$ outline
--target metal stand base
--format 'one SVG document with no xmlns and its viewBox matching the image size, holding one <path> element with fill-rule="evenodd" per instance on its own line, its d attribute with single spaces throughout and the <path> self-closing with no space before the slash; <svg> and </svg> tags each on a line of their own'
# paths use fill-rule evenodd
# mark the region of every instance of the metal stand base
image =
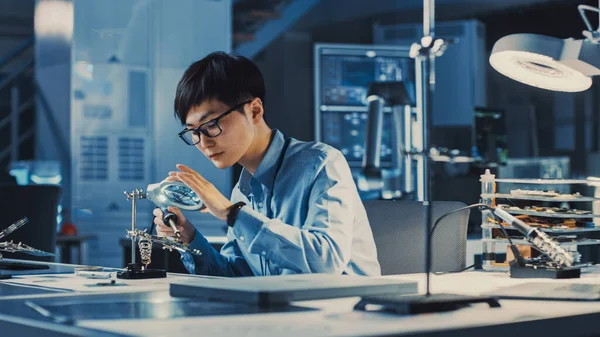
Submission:
<svg viewBox="0 0 600 337">
<path fill-rule="evenodd" d="M 166 278 L 167 276 L 166 271 L 157 269 L 142 269 L 140 264 L 128 264 L 127 271 L 122 271 L 117 273 L 117 278 L 122 279 L 141 279 L 162 278 Z"/>
<path fill-rule="evenodd" d="M 559 269 L 540 266 L 535 267 L 531 265 L 524 266 L 519 266 L 515 264 L 511 264 L 510 269 L 510 278 L 540 278 L 559 279 L 563 279 L 580 278 L 581 272 L 581 268 L 565 268 Z"/>
<path fill-rule="evenodd" d="M 483 297 L 467 296 L 452 294 L 432 294 L 428 296 L 420 295 L 413 296 L 399 295 L 391 295 L 363 297 L 360 302 L 353 309 L 367 311 L 367 305 L 375 305 L 382 306 L 384 311 L 392 312 L 403 315 L 410 315 L 428 313 L 453 311 L 467 307 L 471 304 L 478 303 L 486 303 L 492 308 L 501 307 L 496 299 L 492 297 Z"/>
</svg>

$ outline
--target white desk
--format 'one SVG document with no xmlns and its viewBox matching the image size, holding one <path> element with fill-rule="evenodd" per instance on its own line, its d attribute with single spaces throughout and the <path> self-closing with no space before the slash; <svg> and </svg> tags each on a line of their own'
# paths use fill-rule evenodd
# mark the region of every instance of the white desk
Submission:
<svg viewBox="0 0 600 337">
<path fill-rule="evenodd" d="M 492 309 L 483 304 L 453 312 L 412 316 L 401 316 L 371 312 L 354 311 L 353 306 L 359 301 L 358 297 L 332 300 L 298 302 L 294 305 L 318 309 L 309 311 L 220 316 L 207 316 L 161 319 L 109 320 L 79 320 L 74 327 L 66 327 L 55 324 L 35 322 L 30 319 L 15 319 L 0 314 L 0 331 L 9 332 L 22 326 L 43 328 L 61 336 L 81 335 L 98 336 L 115 335 L 184 337 L 199 336 L 275 336 L 279 337 L 310 336 L 369 336 L 410 335 L 428 336 L 439 335 L 441 331 L 453 336 L 512 336 L 516 335 L 539 336 L 586 336 L 600 334 L 600 302 L 532 301 L 501 300 L 501 308 Z M 502 287 L 532 281 L 511 279 L 504 273 L 467 272 L 459 274 L 432 276 L 432 292 L 447 292 L 463 294 L 480 294 Z M 151 291 L 158 296 L 168 297 L 168 281 L 177 278 L 195 277 L 182 275 L 170 275 L 167 279 L 142 281 L 130 281 L 133 289 L 138 283 L 140 291 Z M 579 280 L 534 280 L 546 282 L 600 283 L 600 274 L 586 272 Z M 401 276 L 387 276 L 418 281 L 423 292 L 424 275 L 405 275 Z M 101 291 L 89 291 L 91 297 L 123 290 L 114 288 Z M 39 297 L 63 298 L 82 294 L 60 294 L 32 295 Z M 22 280 L 16 278 L 8 281 L 27 283 L 25 276 Z M 0 298 L 0 308 L 5 302 L 7 298 Z M 43 335 L 55 336 L 44 331 Z"/>
</svg>

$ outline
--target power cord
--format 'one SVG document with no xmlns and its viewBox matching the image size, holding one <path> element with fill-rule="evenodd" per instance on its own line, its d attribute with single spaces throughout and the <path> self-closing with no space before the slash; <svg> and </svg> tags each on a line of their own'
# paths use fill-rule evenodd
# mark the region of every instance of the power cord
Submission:
<svg viewBox="0 0 600 337">
<path fill-rule="evenodd" d="M 481 203 L 477 203 L 453 210 L 446 213 L 439 217 L 435 222 L 430 232 L 430 236 L 429 241 L 433 243 L 433 235 L 435 230 L 439 224 L 441 220 L 448 216 L 453 214 L 459 212 L 475 208 L 478 208 L 479 210 L 484 209 L 492 211 L 492 214 L 498 222 L 500 226 L 499 230 L 500 229 L 508 241 L 511 249 L 516 258 L 521 261 L 522 259 L 521 255 L 518 253 L 518 249 L 514 245 L 511 239 L 506 230 L 502 225 L 502 220 L 493 212 L 494 210 L 491 206 Z M 459 271 L 449 272 L 434 272 L 435 275 L 438 275 L 450 273 L 456 273 L 468 270 L 469 269 L 475 267 L 475 264 L 474 264 Z"/>
<path fill-rule="evenodd" d="M 466 267 L 458 271 L 439 272 L 433 272 L 434 275 L 442 275 L 447 274 L 458 273 L 469 270 L 470 269 L 475 267 L 476 265 L 477 264 L 473 264 L 471 265 Z"/>
<path fill-rule="evenodd" d="M 508 240 L 510 245 L 514 245 L 512 241 L 506 230 L 501 225 L 502 220 L 498 218 L 498 217 L 494 212 L 493 214 L 494 209 L 486 204 L 480 203 L 476 203 L 478 204 L 474 204 L 450 211 L 444 214 L 437 219 L 432 228 L 430 234 L 430 242 L 432 242 L 434 232 L 441 220 L 450 215 L 455 213 L 474 208 L 484 208 L 488 210 L 492 211 L 492 214 L 496 219 L 500 225 L 500 229 Z"/>
</svg>

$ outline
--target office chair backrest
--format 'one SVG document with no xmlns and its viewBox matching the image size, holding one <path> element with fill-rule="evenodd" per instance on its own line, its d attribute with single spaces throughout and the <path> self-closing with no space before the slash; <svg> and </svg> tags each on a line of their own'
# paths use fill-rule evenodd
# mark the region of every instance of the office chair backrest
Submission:
<svg viewBox="0 0 600 337">
<path fill-rule="evenodd" d="M 0 184 L 0 208 L 2 216 L 0 219 L 0 230 L 4 229 L 23 217 L 28 217 L 29 222 L 19 229 L 0 240 L 5 241 L 22 242 L 37 249 L 52 253 L 55 253 L 57 224 L 57 208 L 60 197 L 60 187 L 53 185 L 32 185 L 22 186 L 16 185 Z M 0 252 L 6 258 L 22 259 L 44 261 L 54 261 L 54 257 L 40 257 L 18 253 L 10 253 Z"/>
<path fill-rule="evenodd" d="M 418 273 L 425 272 L 425 247 L 424 208 L 422 202 L 409 201 L 369 200 L 364 202 L 365 207 L 375 240 L 381 269 L 383 275 Z M 448 216 L 441 220 L 434 233 L 431 247 L 432 255 L 432 271 L 459 271 L 465 268 L 466 258 L 466 238 L 469 213 L 469 209 Z M 432 226 L 440 216 L 450 211 L 466 206 L 463 202 L 437 201 L 432 203 Z"/>
</svg>

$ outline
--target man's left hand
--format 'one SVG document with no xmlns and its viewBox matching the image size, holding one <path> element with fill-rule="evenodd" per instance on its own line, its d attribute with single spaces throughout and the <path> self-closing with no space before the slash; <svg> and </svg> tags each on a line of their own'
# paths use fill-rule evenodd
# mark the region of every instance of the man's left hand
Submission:
<svg viewBox="0 0 600 337">
<path fill-rule="evenodd" d="M 180 181 L 185 184 L 197 194 L 204 204 L 209 213 L 222 220 L 226 220 L 231 206 L 233 205 L 217 188 L 198 173 L 192 169 L 182 164 L 177 164 L 176 167 L 181 171 L 170 172 L 167 181 Z"/>
</svg>

